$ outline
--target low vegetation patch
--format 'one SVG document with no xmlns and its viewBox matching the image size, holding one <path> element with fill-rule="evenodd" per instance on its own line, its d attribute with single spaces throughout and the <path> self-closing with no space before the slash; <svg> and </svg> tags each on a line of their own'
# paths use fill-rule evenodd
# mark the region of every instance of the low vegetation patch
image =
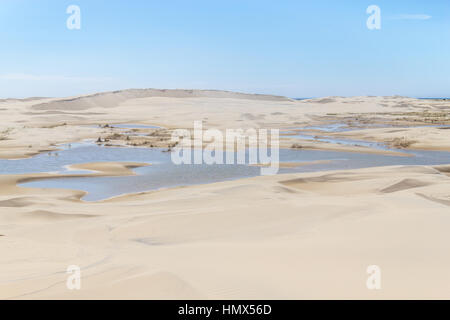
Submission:
<svg viewBox="0 0 450 320">
<path fill-rule="evenodd" d="M 12 128 L 8 128 L 0 132 L 0 141 L 4 140 L 8 140 L 9 133 L 12 131 Z"/>
<path fill-rule="evenodd" d="M 412 140 L 408 140 L 406 137 L 402 137 L 400 138 L 395 138 L 391 141 L 391 145 L 396 148 L 407 148 L 411 146 L 411 145 L 415 143 L 416 142 Z"/>
</svg>

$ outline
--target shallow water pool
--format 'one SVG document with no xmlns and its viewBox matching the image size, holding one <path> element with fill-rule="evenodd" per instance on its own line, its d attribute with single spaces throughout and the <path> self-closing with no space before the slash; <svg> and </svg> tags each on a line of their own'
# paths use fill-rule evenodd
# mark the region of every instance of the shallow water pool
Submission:
<svg viewBox="0 0 450 320">
<path fill-rule="evenodd" d="M 133 169 L 138 174 L 134 176 L 108 177 L 73 177 L 41 180 L 21 184 L 21 186 L 39 188 L 58 188 L 82 190 L 89 192 L 82 200 L 89 201 L 97 201 L 128 193 L 134 193 L 164 188 L 216 182 L 256 176 L 260 175 L 260 167 L 245 165 L 174 165 L 171 160 L 171 154 L 161 149 L 121 147 L 107 147 L 99 146 L 91 142 L 64 145 L 60 151 L 40 154 L 28 159 L 12 160 L 0 160 L 0 174 L 16 174 L 45 172 L 70 173 L 85 173 L 85 171 L 68 171 L 66 166 L 73 164 L 110 161 L 117 162 L 138 162 L 152 164 L 150 166 Z M 315 171 L 347 169 L 393 165 L 434 165 L 450 163 L 450 152 L 426 151 L 402 151 L 411 155 L 411 157 L 368 154 L 345 152 L 310 150 L 280 149 L 280 162 L 309 162 L 319 160 L 332 160 L 328 163 L 313 164 L 291 168 L 280 168 L 278 173 L 308 172 Z"/>
</svg>

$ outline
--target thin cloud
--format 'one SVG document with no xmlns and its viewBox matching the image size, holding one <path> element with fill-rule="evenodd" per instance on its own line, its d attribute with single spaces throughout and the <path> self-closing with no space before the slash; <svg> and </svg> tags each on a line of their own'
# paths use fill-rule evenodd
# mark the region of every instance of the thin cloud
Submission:
<svg viewBox="0 0 450 320">
<path fill-rule="evenodd" d="M 432 18 L 432 16 L 424 14 L 399 14 L 391 17 L 392 20 L 428 20 Z"/>
<path fill-rule="evenodd" d="M 80 77 L 72 76 L 50 75 L 37 75 L 31 74 L 13 73 L 11 74 L 0 74 L 0 80 L 10 80 L 33 81 L 78 81 L 99 82 L 110 81 L 114 78 L 102 77 Z"/>
</svg>

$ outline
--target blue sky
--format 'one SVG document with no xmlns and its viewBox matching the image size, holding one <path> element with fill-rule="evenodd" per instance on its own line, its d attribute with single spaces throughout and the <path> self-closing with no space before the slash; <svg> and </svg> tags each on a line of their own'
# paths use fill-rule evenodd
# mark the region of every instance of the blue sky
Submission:
<svg viewBox="0 0 450 320">
<path fill-rule="evenodd" d="M 216 89 L 284 95 L 292 97 L 313 97 L 335 95 L 403 95 L 421 97 L 435 97 L 450 96 L 450 0 L 417 1 L 413 0 L 367 1 L 357 0 L 275 1 L 257 0 L 198 1 L 114 0 L 0 0 L 0 97 L 61 96 L 129 88 L 179 88 Z M 66 28 L 67 7 L 74 4 L 81 8 L 81 30 L 70 30 Z M 381 8 L 381 30 L 368 30 L 366 8 L 373 3 Z"/>
</svg>

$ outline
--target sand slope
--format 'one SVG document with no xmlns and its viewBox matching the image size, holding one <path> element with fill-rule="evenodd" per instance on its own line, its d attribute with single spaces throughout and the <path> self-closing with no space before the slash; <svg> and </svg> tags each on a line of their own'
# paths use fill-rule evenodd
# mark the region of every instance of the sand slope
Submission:
<svg viewBox="0 0 450 320">
<path fill-rule="evenodd" d="M 450 240 L 448 230 L 449 223 L 450 177 L 445 174 L 448 167 L 442 166 L 437 169 L 429 167 L 392 167 L 345 171 L 260 177 L 121 197 L 100 203 L 82 203 L 73 200 L 74 192 L 49 190 L 44 198 L 41 190 L 29 189 L 26 194 L 2 195 L 0 202 L 0 245 L 2 249 L 0 260 L 0 298 L 61 298 L 68 299 L 89 298 L 201 298 L 250 299 L 345 298 L 448 298 L 450 258 L 448 254 Z M 82 289 L 78 291 L 67 290 L 65 268 L 73 263 L 82 267 Z M 382 290 L 370 291 L 365 286 L 367 265 L 379 265 L 382 270 Z"/>
</svg>

